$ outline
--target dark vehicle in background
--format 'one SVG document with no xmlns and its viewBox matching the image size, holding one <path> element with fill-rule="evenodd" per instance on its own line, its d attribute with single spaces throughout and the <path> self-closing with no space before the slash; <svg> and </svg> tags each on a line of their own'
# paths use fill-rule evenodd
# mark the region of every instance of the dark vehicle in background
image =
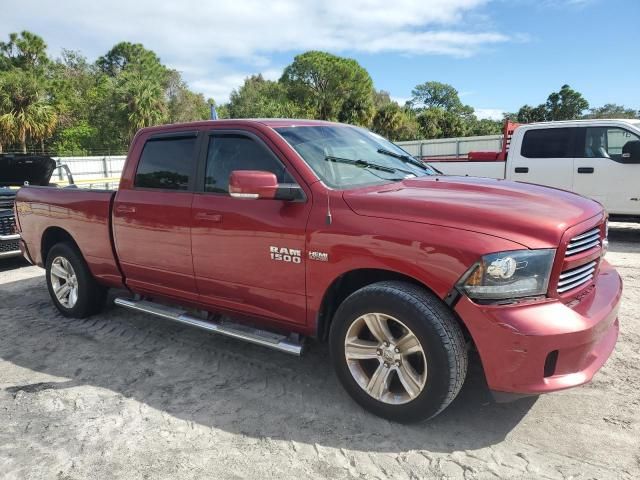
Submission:
<svg viewBox="0 0 640 480">
<path fill-rule="evenodd" d="M 21 256 L 19 245 L 20 236 L 17 232 L 14 211 L 14 206 L 17 188 L 27 184 L 32 185 L 47 186 L 56 167 L 56 162 L 52 157 L 24 154 L 6 154 L 0 156 L 0 260 L 11 257 Z"/>
</svg>

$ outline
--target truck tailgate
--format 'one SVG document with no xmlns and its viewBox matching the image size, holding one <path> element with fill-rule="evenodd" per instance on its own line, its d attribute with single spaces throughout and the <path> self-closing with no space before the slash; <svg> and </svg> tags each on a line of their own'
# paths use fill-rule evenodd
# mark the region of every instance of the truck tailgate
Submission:
<svg viewBox="0 0 640 480">
<path fill-rule="evenodd" d="M 115 191 L 72 189 L 65 189 L 49 187 L 24 187 L 19 190 L 16 201 L 16 208 L 18 219 L 18 226 L 26 249 L 32 261 L 42 267 L 46 260 L 42 253 L 51 239 L 70 236 L 79 248 L 91 271 L 98 281 L 109 286 L 122 287 L 122 279 L 113 248 L 111 232 L 111 209 Z"/>
</svg>

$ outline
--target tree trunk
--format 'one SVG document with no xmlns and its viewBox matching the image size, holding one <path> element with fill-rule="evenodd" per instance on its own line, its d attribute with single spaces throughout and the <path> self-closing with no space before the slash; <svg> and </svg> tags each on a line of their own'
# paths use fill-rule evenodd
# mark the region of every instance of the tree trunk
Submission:
<svg viewBox="0 0 640 480">
<path fill-rule="evenodd" d="M 20 137 L 21 145 L 22 149 L 22 153 L 25 154 L 27 153 L 26 140 L 26 132 L 23 132 Z"/>
<path fill-rule="evenodd" d="M 4 153 L 3 152 L 3 146 L 1 142 L 0 144 L 0 154 Z"/>
<path fill-rule="evenodd" d="M 41 146 L 41 152 L 43 156 L 45 154 L 45 150 L 44 141 L 43 139 L 40 140 Z"/>
</svg>

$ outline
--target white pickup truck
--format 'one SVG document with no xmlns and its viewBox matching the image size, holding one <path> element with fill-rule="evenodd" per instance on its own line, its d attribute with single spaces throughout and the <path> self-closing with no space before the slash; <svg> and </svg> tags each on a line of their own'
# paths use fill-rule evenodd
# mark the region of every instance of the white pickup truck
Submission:
<svg viewBox="0 0 640 480">
<path fill-rule="evenodd" d="M 603 204 L 612 217 L 633 217 L 640 220 L 640 120 L 575 120 L 525 124 L 506 123 L 502 152 L 471 152 L 463 158 L 421 158 L 445 174 L 499 178 L 544 185 L 575 192 L 594 199 Z"/>
</svg>

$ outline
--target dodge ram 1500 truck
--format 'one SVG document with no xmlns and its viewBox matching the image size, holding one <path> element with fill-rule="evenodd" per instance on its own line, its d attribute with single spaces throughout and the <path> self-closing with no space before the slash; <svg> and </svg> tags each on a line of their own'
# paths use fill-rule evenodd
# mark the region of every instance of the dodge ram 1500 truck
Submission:
<svg viewBox="0 0 640 480">
<path fill-rule="evenodd" d="M 445 174 L 479 176 L 533 183 L 571 191 L 593 199 L 603 204 L 612 218 L 640 221 L 640 120 L 623 120 L 600 119 L 545 122 L 520 125 L 505 121 L 502 152 L 469 152 L 467 156 L 430 158 L 423 159 Z"/>
<path fill-rule="evenodd" d="M 620 277 L 606 260 L 607 217 L 599 203 L 568 192 L 502 180 L 442 176 L 378 135 L 354 126 L 310 120 L 219 120 L 142 129 L 133 139 L 117 192 L 25 187 L 17 195 L 18 224 L 24 255 L 33 263 L 46 268 L 46 280 L 53 303 L 64 316 L 83 317 L 98 312 L 105 302 L 107 287 L 129 289 L 114 301 L 118 305 L 298 355 L 307 336 L 328 341 L 332 364 L 343 386 L 359 404 L 378 415 L 403 423 L 429 418 L 441 412 L 458 394 L 466 375 L 469 349 L 476 348 L 490 389 L 502 396 L 545 393 L 587 383 L 614 350 L 619 328 L 617 313 L 622 289 Z"/>
</svg>

